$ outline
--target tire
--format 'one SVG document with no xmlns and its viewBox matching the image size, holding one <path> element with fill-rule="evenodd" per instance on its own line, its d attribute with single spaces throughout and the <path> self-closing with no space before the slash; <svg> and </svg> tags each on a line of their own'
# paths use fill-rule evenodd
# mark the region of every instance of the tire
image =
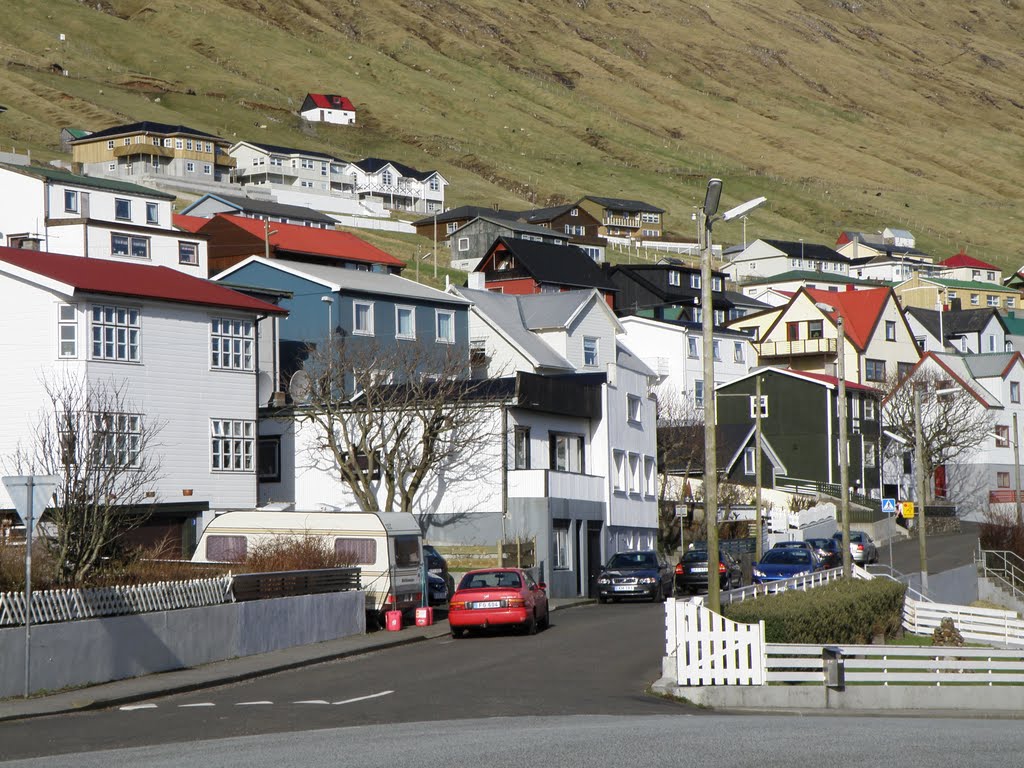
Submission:
<svg viewBox="0 0 1024 768">
<path fill-rule="evenodd" d="M 463 639 L 466 635 L 465 630 L 458 628 L 451 628 L 451 637 L 454 639 Z"/>
<path fill-rule="evenodd" d="M 550 626 L 550 607 L 547 607 L 544 614 L 543 618 L 539 622 L 538 628 L 542 630 L 547 630 Z"/>
<path fill-rule="evenodd" d="M 527 621 L 524 627 L 524 633 L 527 635 L 537 635 L 537 619 L 534 612 Z"/>
<path fill-rule="evenodd" d="M 598 602 L 601 604 L 605 604 L 608 602 L 608 598 L 606 596 L 600 595 L 598 597 Z"/>
</svg>

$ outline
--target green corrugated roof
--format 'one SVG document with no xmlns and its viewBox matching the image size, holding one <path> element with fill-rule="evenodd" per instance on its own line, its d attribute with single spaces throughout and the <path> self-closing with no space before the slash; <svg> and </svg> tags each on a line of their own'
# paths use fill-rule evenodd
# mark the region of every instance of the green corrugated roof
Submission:
<svg viewBox="0 0 1024 768">
<path fill-rule="evenodd" d="M 1024 316 L 1018 316 L 1015 311 L 1011 311 L 1001 316 L 1007 328 L 1009 334 L 1014 335 L 1024 335 Z"/>
<path fill-rule="evenodd" d="M 941 278 L 929 277 L 920 279 L 923 282 L 938 284 L 948 288 L 954 288 L 968 290 L 1009 293 L 1018 294 L 1019 291 L 1007 288 L 995 283 L 989 283 L 977 281 L 964 281 Z"/>
<path fill-rule="evenodd" d="M 101 177 L 84 176 L 57 168 L 40 166 L 20 166 L 4 164 L 0 164 L 4 169 L 55 182 L 98 189 L 142 195 L 149 197 L 171 200 L 176 199 L 175 195 L 130 183 Z"/>
<path fill-rule="evenodd" d="M 869 285 L 879 287 L 885 285 L 880 281 L 873 281 L 836 273 L 801 270 L 792 270 L 777 275 L 749 280 L 745 280 L 741 285 L 756 285 L 797 280 L 828 282 L 859 285 Z"/>
<path fill-rule="evenodd" d="M 83 138 L 87 136 L 91 135 L 91 132 L 86 130 L 70 127 L 65 127 L 64 130 L 68 132 L 72 137 L 76 139 Z"/>
</svg>

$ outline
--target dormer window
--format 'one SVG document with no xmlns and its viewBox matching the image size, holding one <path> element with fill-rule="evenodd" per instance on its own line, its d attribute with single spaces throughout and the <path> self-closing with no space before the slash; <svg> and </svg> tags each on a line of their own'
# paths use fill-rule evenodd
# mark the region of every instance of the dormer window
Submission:
<svg viewBox="0 0 1024 768">
<path fill-rule="evenodd" d="M 579 214 L 579 209 L 577 208 L 573 208 L 572 210 L 571 208 L 569 215 L 573 217 L 577 217 Z"/>
<path fill-rule="evenodd" d="M 393 183 L 393 179 L 392 174 L 390 170 L 384 170 L 381 174 L 381 183 L 385 185 L 390 185 Z"/>
<path fill-rule="evenodd" d="M 514 265 L 514 259 L 512 255 L 507 253 L 503 253 L 495 257 L 494 267 L 496 271 L 505 271 L 513 269 Z"/>
</svg>

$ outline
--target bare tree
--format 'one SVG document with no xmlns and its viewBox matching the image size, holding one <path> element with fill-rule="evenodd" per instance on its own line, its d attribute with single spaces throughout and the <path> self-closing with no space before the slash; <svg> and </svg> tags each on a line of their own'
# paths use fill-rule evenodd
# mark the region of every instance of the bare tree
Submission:
<svg viewBox="0 0 1024 768">
<path fill-rule="evenodd" d="M 659 395 L 657 406 L 659 531 L 658 536 L 660 550 L 668 552 L 674 550 L 680 542 L 682 519 L 676 515 L 676 504 L 686 501 L 688 490 L 688 480 L 692 471 L 703 466 L 704 440 L 703 409 L 695 404 L 692 398 L 682 393 L 665 393 Z"/>
<path fill-rule="evenodd" d="M 294 415 L 298 423 L 312 427 L 311 457 L 318 467 L 335 473 L 347 486 L 362 510 L 417 512 L 422 527 L 428 527 L 434 518 L 418 501 L 420 497 L 454 482 L 471 483 L 488 471 L 486 458 L 495 452 L 496 436 L 493 381 L 468 379 L 468 355 L 458 347 L 416 344 L 383 347 L 362 339 L 338 338 L 331 344 L 309 349 L 304 368 L 309 376 L 308 386 Z"/>
<path fill-rule="evenodd" d="M 30 440 L 20 445 L 7 463 L 17 474 L 53 474 L 62 478 L 47 516 L 51 524 L 44 539 L 58 566 L 58 582 L 67 585 L 82 584 L 105 556 L 112 552 L 126 533 L 146 521 L 150 506 L 156 499 L 154 488 L 162 475 L 156 440 L 162 425 L 144 415 L 130 402 L 126 381 L 88 382 L 70 372 L 42 381 L 46 402 Z"/>
<path fill-rule="evenodd" d="M 883 407 L 885 429 L 903 440 L 909 451 L 914 449 L 915 439 L 914 387 L 921 387 L 920 409 L 923 449 L 921 458 L 924 469 L 927 501 L 931 501 L 933 496 L 931 479 L 938 466 L 956 464 L 968 464 L 970 458 L 990 436 L 994 428 L 992 415 L 973 395 L 938 372 L 930 370 L 918 370 L 912 377 L 900 380 L 890 379 Z M 936 390 L 952 389 L 957 391 L 951 394 L 936 394 Z"/>
</svg>

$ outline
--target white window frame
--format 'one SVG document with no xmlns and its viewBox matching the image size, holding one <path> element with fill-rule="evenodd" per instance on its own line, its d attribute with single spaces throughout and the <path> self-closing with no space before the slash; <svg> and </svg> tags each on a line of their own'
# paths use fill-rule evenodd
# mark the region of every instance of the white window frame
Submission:
<svg viewBox="0 0 1024 768">
<path fill-rule="evenodd" d="M 58 309 L 58 357 L 64 359 L 74 359 L 78 357 L 78 306 L 73 304 L 59 304 Z"/>
<path fill-rule="evenodd" d="M 584 367 L 593 368 L 598 367 L 599 363 L 599 353 L 600 347 L 599 343 L 600 339 L 595 337 L 584 336 L 582 343 L 583 363 Z M 588 351 L 588 346 L 592 343 L 593 350 L 591 355 Z"/>
<path fill-rule="evenodd" d="M 142 415 L 127 413 L 92 413 L 92 424 L 91 441 L 96 463 L 101 467 L 138 468 L 140 461 L 140 454 L 142 434 Z"/>
<path fill-rule="evenodd" d="M 150 238 L 117 232 L 111 232 L 111 256 L 127 257 L 141 259 L 150 259 Z M 123 239 L 127 247 L 126 251 L 115 250 L 115 238 Z M 142 255 L 136 253 L 136 246 L 143 245 L 146 252 Z"/>
<path fill-rule="evenodd" d="M 459 237 L 457 243 L 457 248 L 459 252 L 465 252 L 469 251 L 469 237 Z"/>
<path fill-rule="evenodd" d="M 681 286 L 681 274 L 678 270 L 672 269 L 668 271 L 668 284 L 671 286 Z"/>
<path fill-rule="evenodd" d="M 876 403 L 874 398 L 865 396 L 863 400 L 864 421 L 877 421 Z"/>
<path fill-rule="evenodd" d="M 411 340 L 415 340 L 416 336 L 416 316 L 415 307 L 406 305 L 395 305 L 395 337 L 398 339 Z M 407 333 L 401 333 L 401 320 L 402 314 L 407 312 L 409 316 L 410 331 Z"/>
<path fill-rule="evenodd" d="M 96 360 L 136 363 L 141 362 L 141 310 L 137 307 L 96 304 L 91 306 L 90 321 L 91 359 Z"/>
<path fill-rule="evenodd" d="M 698 273 L 690 273 L 690 287 L 693 289 L 701 289 L 701 275 Z"/>
<path fill-rule="evenodd" d="M 552 526 L 553 543 L 553 570 L 560 571 L 570 570 L 570 529 L 569 525 L 563 526 Z"/>
<path fill-rule="evenodd" d="M 896 321 L 886 320 L 885 323 L 885 339 L 888 341 L 896 341 Z"/>
<path fill-rule="evenodd" d="M 699 354 L 698 341 L 696 336 L 690 335 L 692 336 L 688 336 L 688 347 L 687 356 L 691 359 L 699 359 Z"/>
<path fill-rule="evenodd" d="M 638 495 L 642 493 L 642 467 L 641 456 L 636 453 L 628 453 L 628 460 L 629 493 Z"/>
<path fill-rule="evenodd" d="M 712 276 L 712 292 L 721 292 L 723 289 L 722 278 Z"/>
<path fill-rule="evenodd" d="M 192 265 L 194 266 L 199 264 L 199 243 L 192 241 L 178 241 L 178 254 L 179 264 Z M 192 256 L 188 256 L 188 250 L 191 250 Z"/>
<path fill-rule="evenodd" d="M 114 203 L 114 207 L 115 219 L 121 221 L 132 221 L 131 204 L 131 200 L 126 198 L 115 198 Z M 127 215 L 121 215 L 119 211 L 121 206 L 126 206 Z"/>
<path fill-rule="evenodd" d="M 236 318 L 213 317 L 210 326 L 211 348 L 210 367 L 215 370 L 233 370 L 250 372 L 254 370 L 255 326 L 251 320 Z"/>
<path fill-rule="evenodd" d="M 374 302 L 354 300 L 352 312 L 352 331 L 354 335 L 370 336 L 374 336 Z M 365 321 L 365 327 L 359 328 L 360 309 L 366 309 Z"/>
<path fill-rule="evenodd" d="M 704 381 L 699 379 L 694 381 L 694 386 L 693 397 L 695 406 L 699 407 L 703 407 L 705 394 L 704 389 Z"/>
<path fill-rule="evenodd" d="M 585 439 L 583 435 L 572 433 L 550 432 L 549 437 L 549 451 L 553 446 L 550 470 L 555 471 L 578 474 L 584 474 L 586 465 L 585 446 Z M 559 443 L 564 446 L 566 463 L 564 468 L 558 466 L 557 461 Z"/>
<path fill-rule="evenodd" d="M 640 423 L 642 419 L 642 402 L 640 397 L 635 395 L 629 394 L 627 397 L 627 418 L 630 423 Z"/>
<path fill-rule="evenodd" d="M 150 202 L 146 201 L 146 225 L 158 225 L 160 220 L 159 211 L 159 204 L 155 202 Z"/>
<path fill-rule="evenodd" d="M 768 395 L 761 394 L 761 419 L 768 417 L 769 413 L 769 404 Z M 750 418 L 756 419 L 757 415 L 757 396 L 752 394 L 749 398 L 749 402 Z"/>
<path fill-rule="evenodd" d="M 456 340 L 455 312 L 451 310 L 445 310 L 435 309 L 435 335 L 437 343 L 448 344 L 454 344 Z M 442 333 L 441 323 L 443 318 L 447 318 L 449 325 L 448 333 Z"/>
<path fill-rule="evenodd" d="M 734 362 L 742 364 L 745 363 L 745 351 L 744 349 L 745 343 L 741 341 L 736 341 L 734 344 Z"/>
<path fill-rule="evenodd" d="M 877 451 L 874 443 L 870 441 L 865 441 L 863 445 L 863 463 L 865 468 L 875 468 L 877 464 Z"/>
<path fill-rule="evenodd" d="M 256 430 L 254 421 L 237 419 L 211 419 L 210 424 L 211 449 L 210 464 L 212 472 L 238 472 L 255 473 L 255 452 Z"/>
<path fill-rule="evenodd" d="M 76 190 L 68 189 L 64 189 L 63 193 L 64 197 L 64 208 L 65 212 L 74 213 L 79 213 L 79 192 Z"/>
<path fill-rule="evenodd" d="M 185 170 L 189 173 L 195 173 L 195 163 L 192 161 L 186 161 L 186 166 Z"/>
<path fill-rule="evenodd" d="M 182 150 L 184 148 L 184 144 L 183 139 L 178 138 L 174 140 L 174 148 L 178 150 Z"/>
<path fill-rule="evenodd" d="M 619 492 L 627 492 L 626 465 L 625 452 L 621 450 L 615 449 L 613 453 L 614 470 L 613 489 Z"/>
<path fill-rule="evenodd" d="M 746 447 L 743 452 L 744 466 L 744 475 L 753 476 L 756 474 L 756 447 Z"/>
</svg>

